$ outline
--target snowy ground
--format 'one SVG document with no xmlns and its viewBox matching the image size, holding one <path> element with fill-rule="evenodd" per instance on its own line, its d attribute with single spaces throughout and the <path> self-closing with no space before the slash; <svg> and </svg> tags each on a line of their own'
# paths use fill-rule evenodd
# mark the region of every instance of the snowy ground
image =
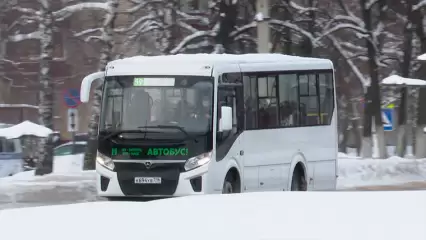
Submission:
<svg viewBox="0 0 426 240">
<path fill-rule="evenodd" d="M 396 157 L 391 157 L 387 159 L 363 159 L 351 156 L 339 152 L 339 168 L 338 189 L 344 189 L 368 186 L 387 185 L 395 185 L 418 181 L 426 181 L 426 159 L 422 159 L 418 160 L 414 159 L 407 159 Z"/>
<path fill-rule="evenodd" d="M 95 182 L 95 176 L 93 171 L 63 173 L 56 173 L 40 177 L 35 177 L 34 172 L 30 171 L 17 174 L 11 177 L 0 178 L 0 209 L 31 206 L 96 201 L 100 199 L 96 195 Z M 385 160 L 375 159 L 362 159 L 340 153 L 338 163 L 339 167 L 338 190 L 367 190 L 366 187 L 377 190 L 377 186 L 392 185 L 400 185 L 410 183 L 410 189 L 426 189 L 426 160 L 405 159 L 394 157 Z M 421 184 L 412 184 L 417 181 L 421 182 Z"/>
<path fill-rule="evenodd" d="M 219 240 L 333 240 L 426 240 L 426 191 L 407 191 L 405 192 L 279 192 L 251 193 L 235 195 L 211 195 L 187 197 L 146 202 L 99 202 L 5 210 L 0 212 L 0 238 L 10 240 L 27 240 L 39 236 L 44 240 L 54 240 L 99 239 L 106 240 L 129 239 L 161 240 Z M 104 219 L 109 220 L 109 224 L 105 225 Z"/>
</svg>

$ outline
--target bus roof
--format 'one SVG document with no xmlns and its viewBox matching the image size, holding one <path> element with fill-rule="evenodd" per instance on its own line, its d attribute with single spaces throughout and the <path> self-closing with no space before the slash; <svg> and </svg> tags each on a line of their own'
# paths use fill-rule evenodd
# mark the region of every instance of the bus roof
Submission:
<svg viewBox="0 0 426 240">
<path fill-rule="evenodd" d="M 107 75 L 128 75 L 137 72 L 144 72 L 148 75 L 160 72 L 165 74 L 167 73 L 197 75 L 211 75 L 211 70 L 205 66 L 213 68 L 220 65 L 233 64 L 247 65 L 254 64 L 284 64 L 288 63 L 290 68 L 297 65 L 300 69 L 333 69 L 333 64 L 329 59 L 317 58 L 303 57 L 272 53 L 257 53 L 253 54 L 183 54 L 171 55 L 149 56 L 137 56 L 114 60 L 108 63 L 107 69 Z"/>
<path fill-rule="evenodd" d="M 146 63 L 163 62 L 180 64 L 201 63 L 209 65 L 226 64 L 233 64 L 256 63 L 269 63 L 286 61 L 290 62 L 320 64 L 330 64 L 330 68 L 333 65 L 329 59 L 305 57 L 286 55 L 282 54 L 268 53 L 266 54 L 238 54 L 240 55 L 232 54 L 183 54 L 171 55 L 149 56 L 137 56 L 120 59 L 110 62 L 110 64 L 133 63 Z"/>
</svg>

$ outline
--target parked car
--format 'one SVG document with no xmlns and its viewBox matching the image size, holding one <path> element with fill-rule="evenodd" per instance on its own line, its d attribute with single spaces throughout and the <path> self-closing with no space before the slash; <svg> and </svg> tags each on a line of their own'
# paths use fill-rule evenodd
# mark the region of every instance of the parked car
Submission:
<svg viewBox="0 0 426 240">
<path fill-rule="evenodd" d="M 68 142 L 59 146 L 54 149 L 53 172 L 78 172 L 82 170 L 84 161 L 84 156 L 87 146 L 87 142 L 83 141 L 78 141 L 74 142 Z"/>
<path fill-rule="evenodd" d="M 4 177 L 11 176 L 19 172 L 23 171 L 23 164 L 22 159 L 23 157 L 22 152 L 22 148 L 19 139 L 10 139 L 0 138 L 0 177 Z"/>
</svg>

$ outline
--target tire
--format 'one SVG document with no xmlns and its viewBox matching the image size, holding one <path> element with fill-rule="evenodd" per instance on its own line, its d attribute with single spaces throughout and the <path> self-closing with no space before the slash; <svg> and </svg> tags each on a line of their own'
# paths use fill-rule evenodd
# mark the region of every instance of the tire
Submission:
<svg viewBox="0 0 426 240">
<path fill-rule="evenodd" d="M 299 171 L 295 171 L 293 174 L 291 185 L 291 191 L 305 191 L 304 182 L 304 177 Z"/>
<path fill-rule="evenodd" d="M 235 182 L 232 177 L 228 176 L 227 176 L 224 182 L 223 187 L 222 194 L 231 194 L 235 193 Z"/>
</svg>

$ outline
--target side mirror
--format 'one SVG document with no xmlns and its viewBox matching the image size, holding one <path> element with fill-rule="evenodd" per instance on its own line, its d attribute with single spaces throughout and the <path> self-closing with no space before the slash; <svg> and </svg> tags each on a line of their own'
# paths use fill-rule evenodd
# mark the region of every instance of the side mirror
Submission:
<svg viewBox="0 0 426 240">
<path fill-rule="evenodd" d="M 227 106 L 222 106 L 221 109 L 221 117 L 219 121 L 219 132 L 229 131 L 232 130 L 232 126 L 233 120 L 232 118 L 233 114 L 232 108 Z"/>
<path fill-rule="evenodd" d="M 86 76 L 82 81 L 81 85 L 80 94 L 80 101 L 84 103 L 88 102 L 90 97 L 90 91 L 93 80 L 94 81 L 98 79 L 102 80 L 103 82 L 105 74 L 102 70 L 102 72 L 96 72 Z"/>
</svg>

